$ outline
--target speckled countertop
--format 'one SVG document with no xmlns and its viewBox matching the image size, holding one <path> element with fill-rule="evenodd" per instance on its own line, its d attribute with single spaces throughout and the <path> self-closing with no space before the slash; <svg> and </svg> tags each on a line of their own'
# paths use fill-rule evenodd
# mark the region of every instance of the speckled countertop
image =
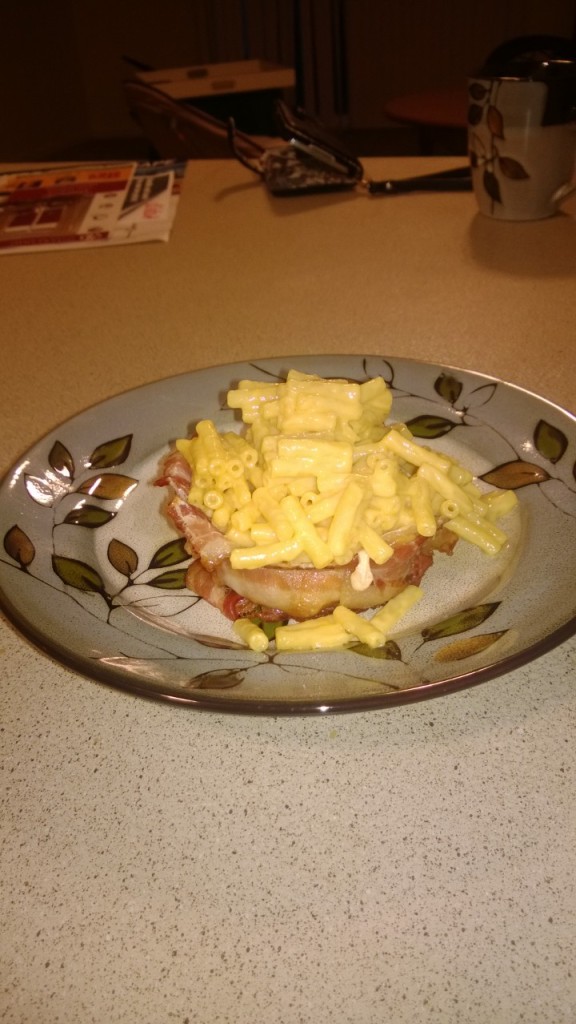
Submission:
<svg viewBox="0 0 576 1024">
<path fill-rule="evenodd" d="M 0 624 L 1 790 L 0 1019 L 8 1024 L 270 1024 L 430 1024 L 571 1024 L 576 1018 L 575 770 L 576 644 L 573 639 L 529 665 L 483 685 L 433 701 L 369 713 L 312 718 L 236 717 L 154 703 L 87 681 L 40 654 L 2 620 Z M 576 390 L 574 363 L 576 234 L 573 212 L 541 224 L 505 225 L 479 221 L 470 195 L 412 196 L 375 203 L 362 197 L 313 197 L 274 205 L 241 167 L 225 162 L 191 164 L 173 237 L 167 245 L 4 257 L 0 265 L 5 353 L 0 410 L 5 468 L 46 430 L 94 402 L 147 381 L 218 362 L 281 353 L 375 351 L 437 361 L 500 375 L 574 410 Z M 431 161 L 397 159 L 371 163 L 374 174 L 398 176 L 426 169 Z"/>
</svg>

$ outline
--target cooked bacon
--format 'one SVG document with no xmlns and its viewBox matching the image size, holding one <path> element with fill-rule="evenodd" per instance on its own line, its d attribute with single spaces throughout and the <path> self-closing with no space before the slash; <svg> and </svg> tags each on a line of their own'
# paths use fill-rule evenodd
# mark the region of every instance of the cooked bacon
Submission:
<svg viewBox="0 0 576 1024">
<path fill-rule="evenodd" d="M 231 546 L 222 533 L 213 526 L 210 520 L 201 509 L 189 503 L 188 497 L 192 481 L 192 470 L 186 459 L 177 451 L 173 451 L 165 459 L 161 476 L 155 482 L 155 486 L 171 486 L 176 496 L 171 500 L 166 509 L 167 515 L 174 523 L 179 532 L 186 538 L 187 548 L 191 554 L 199 557 L 206 569 L 211 570 L 230 555 Z"/>
<path fill-rule="evenodd" d="M 182 454 L 176 450 L 173 450 L 164 461 L 163 468 L 163 473 L 155 482 L 155 486 L 171 486 L 176 494 L 181 498 L 186 501 L 191 487 L 192 477 L 192 472 L 191 467 Z"/>
<path fill-rule="evenodd" d="M 351 576 L 357 564 L 357 559 L 344 566 L 333 566 L 320 570 L 305 566 L 295 567 L 274 566 L 244 570 L 234 570 L 230 563 L 231 543 L 214 526 L 202 510 L 188 503 L 191 475 L 190 466 L 177 451 L 165 460 L 163 475 L 156 484 L 171 486 L 177 493 L 167 507 L 167 513 L 187 541 L 187 548 L 195 558 L 187 572 L 186 583 L 188 588 L 217 608 L 228 618 L 257 617 L 265 621 L 278 621 L 290 618 L 303 620 L 327 613 L 340 604 L 357 611 L 381 606 L 412 583 L 418 585 L 432 564 L 434 550 L 451 554 L 457 540 L 457 536 L 441 526 L 433 538 L 418 536 L 391 541 L 395 553 L 383 566 L 370 565 L 374 582 L 364 590 L 355 590 L 351 583 Z"/>
<path fill-rule="evenodd" d="M 212 525 L 211 521 L 202 510 L 179 497 L 174 497 L 165 510 L 178 529 L 187 538 L 187 547 L 191 554 L 198 556 L 205 568 L 211 571 L 225 559 L 229 557 L 232 547 L 230 543 L 224 535 Z"/>
</svg>

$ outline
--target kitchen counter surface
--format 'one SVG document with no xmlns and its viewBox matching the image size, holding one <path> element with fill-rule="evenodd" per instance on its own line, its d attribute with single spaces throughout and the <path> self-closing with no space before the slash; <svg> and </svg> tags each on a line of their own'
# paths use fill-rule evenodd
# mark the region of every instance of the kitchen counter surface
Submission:
<svg viewBox="0 0 576 1024">
<path fill-rule="evenodd" d="M 180 1024 L 382 1024 L 571 1024 L 576 1019 L 575 770 L 576 644 L 574 637 L 537 660 L 489 683 L 432 701 L 353 715 L 281 718 L 220 715 L 148 701 L 84 679 L 37 650 L 2 619 L 0 691 L 3 780 L 0 812 L 2 839 L 0 1017 L 7 1024 L 157 1024 L 160 1020 Z M 174 374 L 246 358 L 321 353 L 396 355 L 484 372 L 529 389 L 572 411 L 576 408 L 575 331 L 576 203 L 549 221 L 512 225 L 482 219 L 468 193 L 372 198 L 350 194 L 272 200 L 246 170 L 230 160 L 191 163 L 170 242 L 92 250 L 11 255 L 0 259 L 3 353 L 1 420 L 4 471 L 43 434 L 76 413 L 117 393 Z M 396 177 L 448 166 L 447 159 L 367 159 L 373 177 Z"/>
</svg>

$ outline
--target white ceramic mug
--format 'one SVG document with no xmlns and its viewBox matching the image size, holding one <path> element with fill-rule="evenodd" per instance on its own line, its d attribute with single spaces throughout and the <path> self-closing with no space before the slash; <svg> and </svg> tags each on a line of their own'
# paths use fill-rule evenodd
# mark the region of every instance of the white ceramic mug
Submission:
<svg viewBox="0 0 576 1024">
<path fill-rule="evenodd" d="M 468 141 L 474 191 L 480 212 L 494 218 L 508 220 L 535 220 L 553 216 L 565 198 L 576 190 L 576 75 L 569 62 L 549 61 L 541 63 L 540 80 L 509 75 L 484 77 L 482 73 L 469 80 Z"/>
</svg>

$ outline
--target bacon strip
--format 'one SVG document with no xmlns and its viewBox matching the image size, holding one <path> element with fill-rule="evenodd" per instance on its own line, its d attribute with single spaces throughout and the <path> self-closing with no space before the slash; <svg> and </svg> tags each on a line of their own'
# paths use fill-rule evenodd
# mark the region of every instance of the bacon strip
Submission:
<svg viewBox="0 0 576 1024">
<path fill-rule="evenodd" d="M 199 556 L 202 563 L 207 570 L 212 571 L 224 560 L 228 558 L 232 549 L 231 544 L 223 534 L 213 526 L 211 522 L 202 510 L 195 506 L 190 505 L 179 497 L 174 497 L 166 509 L 167 513 L 178 529 L 187 538 L 187 547 L 191 554 Z"/>
<path fill-rule="evenodd" d="M 173 450 L 164 461 L 162 474 L 155 482 L 155 486 L 169 486 L 176 494 L 166 508 L 167 515 L 174 523 L 177 529 L 186 539 L 190 554 L 198 556 L 207 570 L 211 571 L 230 554 L 231 545 L 219 530 L 214 527 L 209 519 L 201 509 L 189 503 L 188 497 L 192 482 L 192 469 L 182 454 Z"/>
<path fill-rule="evenodd" d="M 185 501 L 187 501 L 192 481 L 192 470 L 190 465 L 181 453 L 175 450 L 166 457 L 163 466 L 163 473 L 155 482 L 155 486 L 171 486 L 176 494 Z"/>
</svg>

